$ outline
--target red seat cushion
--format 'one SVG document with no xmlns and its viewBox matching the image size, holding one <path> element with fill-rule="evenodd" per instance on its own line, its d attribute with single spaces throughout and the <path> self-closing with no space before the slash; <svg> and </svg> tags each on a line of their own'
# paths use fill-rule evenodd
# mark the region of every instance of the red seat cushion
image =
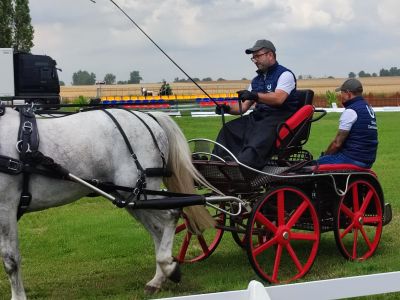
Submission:
<svg viewBox="0 0 400 300">
<path fill-rule="evenodd" d="M 285 123 L 288 126 L 282 126 L 278 133 L 279 138 L 278 138 L 276 142 L 276 146 L 278 149 L 281 144 L 281 141 L 285 139 L 289 134 L 290 133 L 288 129 L 289 128 L 293 131 L 300 125 L 307 120 L 312 116 L 314 111 L 314 107 L 311 105 L 306 105 L 302 107 L 289 118 Z"/>
<path fill-rule="evenodd" d="M 370 169 L 364 168 L 351 164 L 323 164 L 316 166 L 314 170 L 316 172 L 336 171 L 346 170 L 345 171 L 349 170 L 358 171 L 365 171 L 370 172 Z"/>
</svg>

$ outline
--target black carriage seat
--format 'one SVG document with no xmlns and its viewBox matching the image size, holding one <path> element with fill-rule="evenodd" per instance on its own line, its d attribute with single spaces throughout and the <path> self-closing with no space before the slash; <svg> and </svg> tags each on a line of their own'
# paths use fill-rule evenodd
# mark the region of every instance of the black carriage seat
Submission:
<svg viewBox="0 0 400 300">
<path fill-rule="evenodd" d="M 299 150 L 308 140 L 311 127 L 311 122 L 314 112 L 314 108 L 312 104 L 314 93 L 312 90 L 306 89 L 308 90 L 298 90 L 297 93 L 300 99 L 301 107 L 290 117 L 284 122 L 278 125 L 277 130 L 277 138 L 275 144 L 275 153 L 278 157 L 282 157 L 295 150 Z"/>
</svg>

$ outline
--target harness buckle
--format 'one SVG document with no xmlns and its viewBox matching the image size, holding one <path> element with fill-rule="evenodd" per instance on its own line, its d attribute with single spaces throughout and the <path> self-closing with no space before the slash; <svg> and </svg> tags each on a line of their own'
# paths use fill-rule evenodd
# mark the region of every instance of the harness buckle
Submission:
<svg viewBox="0 0 400 300">
<path fill-rule="evenodd" d="M 19 172 L 21 170 L 21 166 L 18 161 L 12 160 L 14 159 L 9 159 L 7 169 L 12 171 Z"/>
<path fill-rule="evenodd" d="M 29 133 L 31 133 L 33 129 L 33 125 L 32 122 L 28 121 L 25 121 L 22 127 L 22 128 L 24 132 L 29 131 Z"/>
</svg>

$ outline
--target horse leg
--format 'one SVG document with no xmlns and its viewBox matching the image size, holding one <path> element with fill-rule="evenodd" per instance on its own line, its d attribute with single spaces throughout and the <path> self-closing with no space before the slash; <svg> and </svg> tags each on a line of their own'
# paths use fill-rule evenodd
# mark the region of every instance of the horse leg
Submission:
<svg viewBox="0 0 400 300">
<path fill-rule="evenodd" d="M 174 222 L 171 227 L 171 224 L 169 224 L 162 229 L 164 229 L 162 238 L 160 246 L 157 253 L 156 252 L 157 258 L 157 262 L 161 267 L 163 271 L 167 278 L 176 283 L 180 282 L 181 276 L 180 270 L 178 262 L 173 259 L 172 254 L 173 241 L 175 236 L 176 222 Z"/>
<path fill-rule="evenodd" d="M 0 210 L 0 249 L 3 260 L 4 267 L 7 274 L 9 278 L 11 284 L 12 300 L 25 300 L 26 296 L 22 280 L 20 264 L 20 258 L 18 246 L 17 221 L 15 215 L 8 210 Z"/>
<path fill-rule="evenodd" d="M 154 293 L 160 290 L 163 283 L 169 278 L 175 282 L 180 280 L 179 264 L 175 262 L 172 256 L 172 247 L 176 224 L 179 214 L 174 211 L 130 211 L 130 213 L 141 222 L 151 235 L 154 242 L 156 258 L 156 272 L 154 277 L 150 281 L 146 283 L 145 291 L 149 293 Z"/>
</svg>

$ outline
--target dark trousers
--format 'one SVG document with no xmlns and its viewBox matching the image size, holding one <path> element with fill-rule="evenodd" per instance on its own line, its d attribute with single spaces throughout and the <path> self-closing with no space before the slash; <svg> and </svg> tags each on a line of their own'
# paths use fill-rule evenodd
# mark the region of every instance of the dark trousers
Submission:
<svg viewBox="0 0 400 300">
<path fill-rule="evenodd" d="M 265 164 L 267 160 L 272 154 L 273 147 L 276 140 L 276 131 L 277 125 L 286 120 L 293 112 L 287 111 L 257 111 L 257 110 L 247 115 L 233 120 L 225 124 L 219 133 L 216 141 L 230 150 L 236 157 L 242 163 L 257 169 L 261 169 Z M 223 158 L 229 154 L 220 147 L 215 146 L 213 153 Z"/>
</svg>

